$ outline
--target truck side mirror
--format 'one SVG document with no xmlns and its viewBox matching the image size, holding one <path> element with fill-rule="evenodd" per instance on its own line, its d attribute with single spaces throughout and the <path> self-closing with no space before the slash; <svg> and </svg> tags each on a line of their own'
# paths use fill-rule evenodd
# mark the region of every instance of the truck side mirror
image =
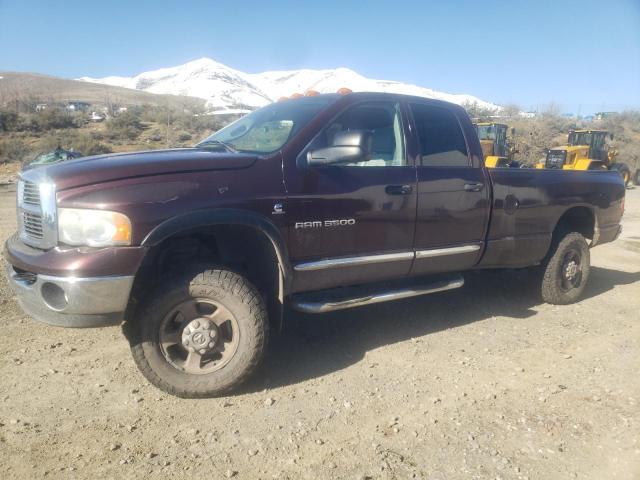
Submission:
<svg viewBox="0 0 640 480">
<path fill-rule="evenodd" d="M 513 126 L 511 129 L 511 133 L 512 137 L 515 136 L 516 132 L 516 130 Z"/>
<path fill-rule="evenodd" d="M 368 160 L 371 154 L 372 136 L 371 131 L 357 130 L 351 131 L 344 131 L 336 133 L 331 146 L 310 151 L 307 154 L 307 163 L 311 166 L 322 166 L 327 165 L 351 163 Z"/>
<path fill-rule="evenodd" d="M 614 135 L 615 134 L 611 133 L 609 135 L 611 141 L 613 141 L 614 137 Z"/>
</svg>

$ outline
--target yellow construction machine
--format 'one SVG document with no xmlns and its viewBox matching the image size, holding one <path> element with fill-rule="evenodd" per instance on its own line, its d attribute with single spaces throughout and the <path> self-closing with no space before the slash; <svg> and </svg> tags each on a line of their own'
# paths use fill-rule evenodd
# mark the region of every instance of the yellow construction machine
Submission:
<svg viewBox="0 0 640 480">
<path fill-rule="evenodd" d="M 477 133 L 480 141 L 485 160 L 485 166 L 489 168 L 520 167 L 519 163 L 514 161 L 513 156 L 517 151 L 507 137 L 508 125 L 494 122 L 479 122 L 475 124 Z M 511 133 L 512 139 L 515 133 L 515 129 L 511 128 Z"/>
<path fill-rule="evenodd" d="M 588 170 L 600 170 L 605 169 L 618 171 L 626 185 L 630 183 L 632 178 L 631 170 L 627 164 L 615 161 L 618 154 L 616 149 L 607 144 L 607 136 L 612 141 L 614 135 L 605 130 L 571 130 L 568 135 L 568 140 L 565 146 L 556 147 L 547 150 L 545 161 L 536 164 L 536 168 L 541 169 Z"/>
</svg>

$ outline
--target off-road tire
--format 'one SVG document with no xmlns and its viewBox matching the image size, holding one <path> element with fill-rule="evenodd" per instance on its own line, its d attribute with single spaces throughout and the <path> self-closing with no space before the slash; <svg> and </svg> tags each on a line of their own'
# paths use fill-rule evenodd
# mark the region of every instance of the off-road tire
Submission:
<svg viewBox="0 0 640 480">
<path fill-rule="evenodd" d="M 580 297 L 588 280 L 590 269 L 590 255 L 589 248 L 584 237 L 579 233 L 573 232 L 562 235 L 557 235 L 553 242 L 549 253 L 542 265 L 542 273 L 541 292 L 543 300 L 548 304 L 563 305 L 570 304 L 576 302 Z M 565 260 L 570 252 L 577 252 L 580 258 L 581 278 L 579 284 L 575 287 L 567 290 L 563 285 L 564 265 Z"/>
<path fill-rule="evenodd" d="M 241 275 L 228 270 L 197 268 L 195 274 L 181 274 L 160 282 L 160 286 L 149 296 L 147 301 L 143 303 L 135 320 L 131 349 L 134 360 L 139 370 L 153 385 L 170 394 L 184 398 L 194 398 L 215 397 L 228 392 L 244 382 L 258 366 L 266 350 L 269 323 L 264 302 L 261 296 L 253 285 Z M 201 375 L 190 374 L 180 370 L 171 365 L 162 352 L 159 342 L 160 325 L 166 313 L 181 302 L 195 297 L 215 300 L 223 304 L 235 316 L 239 329 L 240 338 L 237 350 L 229 362 L 219 370 Z"/>
</svg>

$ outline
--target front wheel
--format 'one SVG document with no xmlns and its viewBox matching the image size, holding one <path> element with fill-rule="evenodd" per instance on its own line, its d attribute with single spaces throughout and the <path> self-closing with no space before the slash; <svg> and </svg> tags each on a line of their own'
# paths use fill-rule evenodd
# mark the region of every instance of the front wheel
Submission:
<svg viewBox="0 0 640 480">
<path fill-rule="evenodd" d="M 135 339 L 131 347 L 134 360 L 142 374 L 155 386 L 168 393 L 185 398 L 211 397 L 222 394 L 241 384 L 258 365 L 265 351 L 268 334 L 268 323 L 265 305 L 260 295 L 250 282 L 238 274 L 227 270 L 202 269 L 198 274 L 180 275 L 163 283 L 151 296 L 142 309 L 142 314 L 135 321 Z"/>
<path fill-rule="evenodd" d="M 541 290 L 543 300 L 549 304 L 563 305 L 573 303 L 578 300 L 582 293 L 588 280 L 590 269 L 590 255 L 588 246 L 584 237 L 579 233 L 574 232 L 566 234 L 552 245 L 552 250 L 543 265 L 543 274 Z"/>
</svg>

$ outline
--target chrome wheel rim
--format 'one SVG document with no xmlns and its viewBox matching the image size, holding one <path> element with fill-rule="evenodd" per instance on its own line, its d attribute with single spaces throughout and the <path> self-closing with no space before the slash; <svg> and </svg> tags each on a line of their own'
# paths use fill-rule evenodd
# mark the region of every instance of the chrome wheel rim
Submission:
<svg viewBox="0 0 640 480">
<path fill-rule="evenodd" d="M 560 280 L 561 289 L 566 292 L 579 287 L 582 282 L 582 265 L 580 252 L 576 250 L 570 250 L 565 254 L 561 265 Z"/>
<path fill-rule="evenodd" d="M 160 349 L 168 363 L 178 370 L 190 374 L 200 375 L 214 372 L 224 367 L 233 357 L 238 349 L 239 339 L 239 330 L 238 323 L 234 315 L 222 304 L 215 300 L 200 298 L 195 298 L 181 302 L 165 315 L 160 325 L 159 340 Z"/>
</svg>

